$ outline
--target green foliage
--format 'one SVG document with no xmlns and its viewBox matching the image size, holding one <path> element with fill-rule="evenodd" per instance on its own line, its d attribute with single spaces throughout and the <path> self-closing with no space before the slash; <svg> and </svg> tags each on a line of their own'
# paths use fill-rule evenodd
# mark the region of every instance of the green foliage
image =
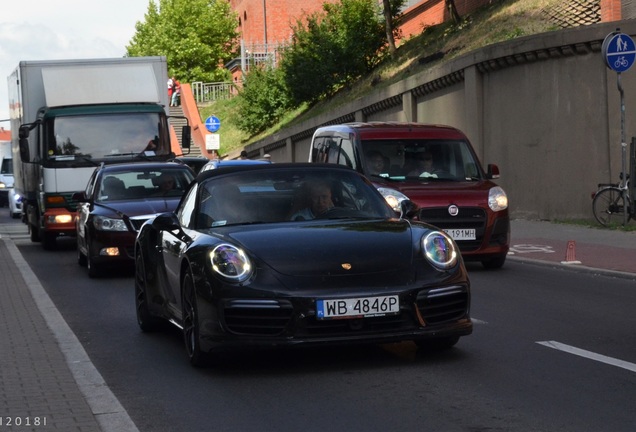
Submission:
<svg viewBox="0 0 636 432">
<path fill-rule="evenodd" d="M 144 22 L 136 22 L 136 32 L 127 48 L 127 56 L 151 56 L 162 55 L 167 57 L 169 75 L 175 75 L 180 81 L 187 82 L 201 81 L 210 82 L 229 80 L 231 74 L 222 66 L 237 55 L 238 37 L 236 30 L 237 16 L 233 13 L 228 0 L 159 0 L 158 6 L 155 0 L 150 0 Z"/>
<path fill-rule="evenodd" d="M 324 3 L 322 13 L 315 13 L 307 16 L 305 21 L 298 19 L 293 29 L 292 45 L 284 53 L 281 64 L 287 86 L 291 92 L 292 100 L 295 106 L 305 102 L 313 102 L 330 95 L 343 86 L 355 80 L 372 69 L 383 60 L 386 47 L 386 36 L 382 14 L 376 0 L 340 0 L 340 3 Z"/>
<path fill-rule="evenodd" d="M 238 97 L 238 108 L 241 114 L 236 120 L 236 124 L 240 129 L 253 135 L 258 133 L 279 121 L 291 106 L 289 92 L 285 84 L 282 70 L 278 68 L 264 67 L 252 68 L 247 76 L 242 89 Z"/>
</svg>

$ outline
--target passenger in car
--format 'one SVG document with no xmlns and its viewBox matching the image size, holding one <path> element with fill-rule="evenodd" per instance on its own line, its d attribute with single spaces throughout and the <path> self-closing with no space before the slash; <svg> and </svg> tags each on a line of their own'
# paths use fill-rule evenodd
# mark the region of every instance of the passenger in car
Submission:
<svg viewBox="0 0 636 432">
<path fill-rule="evenodd" d="M 428 151 L 416 154 L 416 166 L 413 170 L 408 173 L 408 176 L 426 176 L 427 173 L 432 177 L 437 169 L 435 166 L 432 153 Z"/>
<path fill-rule="evenodd" d="M 290 219 L 294 221 L 310 220 L 326 212 L 334 207 L 332 196 L 331 188 L 328 182 L 324 181 L 313 181 L 305 183 L 301 189 L 301 193 L 299 209 L 292 214 Z"/>
<path fill-rule="evenodd" d="M 385 158 L 381 152 L 377 151 L 368 151 L 365 158 L 368 169 L 369 175 L 379 175 L 387 172 L 387 166 Z"/>
<path fill-rule="evenodd" d="M 174 190 L 176 185 L 175 179 L 173 175 L 166 174 L 162 174 L 157 181 L 159 187 L 157 191 L 152 195 L 157 196 L 162 196 L 170 194 L 170 192 Z"/>
</svg>

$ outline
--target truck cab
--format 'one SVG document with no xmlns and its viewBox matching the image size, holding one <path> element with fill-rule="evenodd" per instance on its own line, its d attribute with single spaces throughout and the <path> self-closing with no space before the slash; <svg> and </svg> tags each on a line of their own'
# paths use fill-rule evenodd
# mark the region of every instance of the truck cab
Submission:
<svg viewBox="0 0 636 432">
<path fill-rule="evenodd" d="M 424 221 L 445 230 L 457 243 L 465 261 L 479 261 L 487 268 L 499 268 L 503 266 L 509 249 L 510 231 L 507 194 L 492 181 L 499 177 L 499 168 L 493 163 L 484 170 L 469 140 L 460 130 L 447 126 L 410 123 L 371 122 L 334 125 L 318 128 L 312 138 L 309 162 L 322 162 L 346 165 L 367 176 L 396 212 L 402 211 L 401 201 L 409 200 L 416 205 L 408 215 L 411 219 Z"/>
</svg>

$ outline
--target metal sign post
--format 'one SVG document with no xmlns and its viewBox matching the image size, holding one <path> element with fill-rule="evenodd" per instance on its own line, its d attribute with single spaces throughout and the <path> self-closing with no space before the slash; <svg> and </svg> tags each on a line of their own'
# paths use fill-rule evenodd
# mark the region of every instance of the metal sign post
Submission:
<svg viewBox="0 0 636 432">
<path fill-rule="evenodd" d="M 636 58 L 636 45 L 630 36 L 622 33 L 618 30 L 606 36 L 602 46 L 602 53 L 608 68 L 617 72 L 617 84 L 620 95 L 621 129 L 621 138 L 622 160 L 621 177 L 624 181 L 626 177 L 627 144 L 625 137 L 625 115 L 624 92 L 621 80 L 621 73 L 626 71 L 633 65 Z M 624 227 L 627 223 L 628 219 L 628 200 L 624 200 Z"/>
</svg>

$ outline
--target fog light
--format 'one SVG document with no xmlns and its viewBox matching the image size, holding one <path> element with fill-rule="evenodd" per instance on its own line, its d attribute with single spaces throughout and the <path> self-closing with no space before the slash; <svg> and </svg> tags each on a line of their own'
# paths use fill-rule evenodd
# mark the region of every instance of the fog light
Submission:
<svg viewBox="0 0 636 432">
<path fill-rule="evenodd" d="M 100 256 L 118 256 L 120 255 L 119 250 L 117 247 L 109 247 L 105 248 L 102 248 L 100 251 Z"/>
</svg>

